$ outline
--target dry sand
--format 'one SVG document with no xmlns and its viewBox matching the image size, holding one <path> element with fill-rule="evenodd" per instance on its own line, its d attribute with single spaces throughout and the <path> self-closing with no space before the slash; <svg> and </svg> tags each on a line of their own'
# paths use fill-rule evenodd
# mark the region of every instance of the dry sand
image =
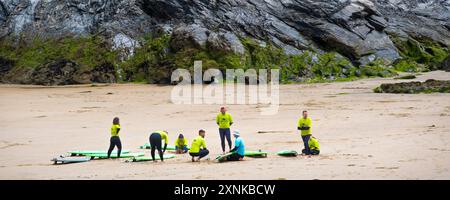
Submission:
<svg viewBox="0 0 450 200">
<path fill-rule="evenodd" d="M 350 82 L 295 85 L 282 85 L 280 89 L 281 103 L 279 114 L 272 116 L 261 116 L 255 105 L 230 105 L 229 110 L 235 121 L 234 127 L 241 130 L 247 149 L 274 152 L 286 149 L 301 150 L 301 139 L 296 130 L 296 124 L 302 109 L 308 109 L 313 120 L 313 134 L 318 137 L 321 145 L 321 155 L 313 158 L 302 157 L 290 158 L 279 157 L 273 154 L 264 159 L 246 158 L 244 162 L 216 163 L 211 160 L 193 164 L 187 155 L 179 156 L 164 163 L 125 163 L 124 159 L 114 160 L 97 160 L 85 163 L 54 166 L 50 159 L 71 150 L 106 150 L 109 144 L 109 130 L 113 116 L 120 116 L 122 125 L 121 138 L 125 150 L 141 151 L 137 148 L 147 141 L 151 130 L 165 129 L 170 132 L 170 143 L 173 143 L 175 135 L 181 131 L 191 140 L 201 127 L 207 131 L 206 140 L 212 159 L 220 153 L 220 145 L 218 133 L 214 120 L 220 105 L 197 105 L 187 106 L 170 104 L 171 86 L 124 84 L 101 86 L 42 87 L 13 85 L 0 85 L 0 179 L 450 179 L 450 94 L 375 94 L 371 90 L 382 83 L 399 82 L 403 80 L 375 78 Z M 432 78 L 440 80 L 450 80 L 450 73 L 438 71 L 420 75 L 417 80 Z M 257 133 L 264 130 L 268 133 Z"/>
</svg>

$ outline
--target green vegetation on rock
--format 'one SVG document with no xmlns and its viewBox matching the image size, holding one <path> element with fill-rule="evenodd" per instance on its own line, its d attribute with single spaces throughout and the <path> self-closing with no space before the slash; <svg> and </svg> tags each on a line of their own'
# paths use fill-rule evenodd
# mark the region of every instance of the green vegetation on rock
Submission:
<svg viewBox="0 0 450 200">
<path fill-rule="evenodd" d="M 395 69 L 399 71 L 408 72 L 422 72 L 439 69 L 441 64 L 449 55 L 449 48 L 436 43 L 428 39 L 419 39 L 417 40 L 409 38 L 407 39 L 396 36 L 391 35 L 391 39 L 394 43 L 398 49 L 403 59 L 398 60 L 394 64 Z"/>
<path fill-rule="evenodd" d="M 388 84 L 383 84 L 380 86 L 374 89 L 375 94 L 376 93 L 405 93 L 409 94 L 426 93 L 450 93 L 450 81 L 434 80 L 431 79 L 424 82 L 407 82 Z"/>
<path fill-rule="evenodd" d="M 25 72 L 17 69 L 34 69 L 40 66 L 45 66 L 56 60 L 65 60 L 73 62 L 85 71 L 91 70 L 98 66 L 111 65 L 115 67 L 119 77 L 118 81 L 129 82 L 166 84 L 170 83 L 171 73 L 177 69 L 186 69 L 193 72 L 194 61 L 201 60 L 203 64 L 203 70 L 214 68 L 220 70 L 225 74 L 226 69 L 279 69 L 281 83 L 349 81 L 364 77 L 388 77 L 396 75 L 396 71 L 409 71 L 413 72 L 430 70 L 436 65 L 448 56 L 448 50 L 430 42 L 418 42 L 414 40 L 408 40 L 404 41 L 394 37 L 394 41 L 399 48 L 404 58 L 391 65 L 382 59 L 378 59 L 364 66 L 356 66 L 348 59 L 335 52 L 324 53 L 320 54 L 306 50 L 297 55 L 286 54 L 283 50 L 268 42 L 257 41 L 249 38 L 240 38 L 245 50 L 243 54 L 239 54 L 215 47 L 207 42 L 204 46 L 186 45 L 185 41 L 176 41 L 169 34 L 162 35 L 148 35 L 139 40 L 139 47 L 134 48 L 134 53 L 129 57 L 123 60 L 119 59 L 120 51 L 111 50 L 111 44 L 100 37 L 70 37 L 59 39 L 36 39 L 26 42 L 21 40 L 5 39 L 1 40 L 0 58 L 12 61 L 15 69 L 10 71 Z"/>
<path fill-rule="evenodd" d="M 95 67 L 109 63 L 116 63 L 117 53 L 110 50 L 109 46 L 105 40 L 100 37 L 81 37 L 77 38 L 73 37 L 67 37 L 56 40 L 54 39 L 42 39 L 36 38 L 31 41 L 27 41 L 11 39 L 4 39 L 0 41 L 0 57 L 15 61 L 15 67 L 20 68 L 29 68 L 33 69 L 56 60 L 69 60 L 75 62 L 83 68 L 87 70 L 91 69 Z"/>
</svg>

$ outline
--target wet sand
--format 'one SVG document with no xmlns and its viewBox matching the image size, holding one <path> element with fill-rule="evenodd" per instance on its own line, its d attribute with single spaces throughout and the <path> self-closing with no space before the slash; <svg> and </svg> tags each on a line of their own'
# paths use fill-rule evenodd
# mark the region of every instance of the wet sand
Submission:
<svg viewBox="0 0 450 200">
<path fill-rule="evenodd" d="M 272 152 L 289 149 L 301 151 L 301 139 L 296 130 L 296 123 L 303 109 L 308 109 L 313 121 L 313 134 L 318 138 L 321 145 L 321 155 L 310 158 L 306 157 L 286 158 L 272 154 L 263 159 L 246 158 L 244 162 L 217 163 L 212 160 L 221 152 L 219 137 L 215 121 L 220 105 L 173 105 L 170 100 L 171 86 L 128 84 L 67 86 L 63 87 L 50 87 L 11 85 L 0 85 L 0 179 L 450 179 L 450 94 L 376 94 L 371 91 L 382 83 L 392 83 L 412 80 L 395 80 L 391 78 L 374 78 L 348 82 L 326 83 L 280 86 L 280 108 L 277 115 L 261 116 L 257 105 L 229 105 L 229 110 L 235 121 L 233 128 L 240 129 L 248 150 L 262 150 Z M 121 138 L 124 149 L 143 151 L 137 148 L 148 140 L 149 133 L 154 130 L 169 130 L 170 145 L 181 131 L 190 142 L 201 128 L 207 131 L 206 141 L 211 153 L 210 160 L 192 164 L 188 155 L 182 155 L 165 162 L 125 163 L 126 159 L 106 160 L 97 160 L 84 163 L 54 166 L 49 160 L 70 150 L 107 150 L 109 143 L 109 129 L 114 116 L 120 116 L 122 128 Z M 450 72 L 435 71 L 417 76 L 422 81 L 431 78 L 439 80 L 450 80 Z M 143 150 L 148 156 L 150 150 Z"/>
</svg>

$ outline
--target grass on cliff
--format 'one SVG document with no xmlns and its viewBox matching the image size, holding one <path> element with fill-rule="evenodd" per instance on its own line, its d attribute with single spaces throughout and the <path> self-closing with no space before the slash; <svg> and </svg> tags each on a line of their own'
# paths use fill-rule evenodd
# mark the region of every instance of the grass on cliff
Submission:
<svg viewBox="0 0 450 200">
<path fill-rule="evenodd" d="M 31 41 L 13 40 L 9 40 L 5 39 L 0 42 L 0 56 L 7 59 L 15 61 L 15 67 L 33 69 L 37 67 L 59 59 L 64 59 L 73 61 L 79 64 L 83 68 L 87 70 L 92 69 L 93 67 L 108 63 L 117 63 L 117 53 L 110 50 L 109 46 L 106 41 L 99 37 L 82 37 L 78 38 L 70 37 L 54 40 L 56 39 L 42 39 L 36 38 Z"/>
<path fill-rule="evenodd" d="M 440 68 L 440 64 L 450 55 L 449 47 L 445 47 L 439 44 L 428 39 L 406 39 L 393 35 L 389 36 L 393 42 L 398 49 L 400 54 L 403 58 L 395 62 L 394 65 L 396 70 L 404 72 L 424 72 L 432 70 L 436 70 Z"/>
<path fill-rule="evenodd" d="M 207 43 L 204 47 L 194 46 L 188 46 L 174 49 L 174 44 L 169 35 L 157 36 L 159 37 L 147 36 L 141 42 L 141 47 L 136 50 L 134 55 L 124 62 L 119 64 L 123 72 L 123 80 L 126 81 L 156 83 L 165 83 L 170 82 L 170 78 L 171 72 L 177 69 L 186 69 L 193 73 L 194 61 L 201 59 L 203 70 L 214 68 L 220 70 L 225 74 L 226 69 L 241 69 L 245 70 L 252 69 L 280 69 L 280 79 L 282 83 L 309 82 L 346 81 L 355 79 L 359 77 L 386 76 L 393 75 L 392 71 L 377 61 L 361 67 L 356 67 L 347 59 L 333 52 L 322 54 L 315 54 L 309 51 L 305 51 L 301 54 L 297 55 L 286 55 L 283 50 L 269 43 L 262 45 L 256 41 L 248 38 L 242 38 L 241 40 L 246 52 L 241 55 L 218 49 L 212 49 Z"/>
<path fill-rule="evenodd" d="M 26 42 L 14 40 L 0 40 L 0 56 L 14 61 L 15 67 L 32 69 L 58 59 L 72 60 L 87 70 L 106 63 L 110 63 L 116 66 L 120 80 L 125 82 L 170 83 L 171 72 L 180 68 L 193 71 L 194 60 L 203 60 L 203 70 L 214 68 L 220 70 L 225 74 L 225 69 L 280 69 L 280 79 L 282 83 L 347 81 L 365 77 L 387 77 L 395 75 L 397 71 L 422 71 L 429 70 L 429 65 L 433 66 L 445 59 L 448 54 L 448 50 L 430 42 L 425 42 L 394 40 L 404 59 L 394 63 L 394 67 L 389 66 L 382 60 L 376 60 L 364 66 L 355 66 L 346 58 L 334 52 L 330 52 L 322 54 L 317 54 L 310 51 L 305 51 L 298 55 L 288 55 L 281 49 L 268 42 L 263 45 L 259 42 L 249 38 L 240 38 L 246 52 L 241 55 L 224 50 L 211 48 L 208 43 L 204 46 L 178 46 L 169 35 L 160 35 L 156 36 L 148 35 L 140 40 L 140 47 L 135 49 L 134 54 L 124 61 L 118 60 L 119 52 L 112 51 L 109 43 L 100 37 L 81 37 L 75 38 L 71 37 L 59 39 L 36 39 Z"/>
</svg>

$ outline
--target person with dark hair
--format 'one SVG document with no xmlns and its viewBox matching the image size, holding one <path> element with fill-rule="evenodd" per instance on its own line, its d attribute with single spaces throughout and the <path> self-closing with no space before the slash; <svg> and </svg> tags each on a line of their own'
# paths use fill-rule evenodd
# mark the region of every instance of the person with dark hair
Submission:
<svg viewBox="0 0 450 200">
<path fill-rule="evenodd" d="M 307 155 L 311 154 L 310 153 L 310 149 L 308 143 L 312 134 L 311 135 L 311 131 L 312 121 L 310 117 L 308 117 L 308 113 L 305 109 L 302 114 L 303 115 L 298 121 L 298 130 L 300 130 L 302 139 L 303 140 L 304 148 L 302 151 L 303 152 Z"/>
<path fill-rule="evenodd" d="M 205 134 L 206 134 L 204 130 L 199 130 L 199 136 L 196 137 L 193 141 L 190 148 L 189 153 L 190 154 L 192 158 L 192 162 L 199 161 L 200 161 L 200 159 L 208 155 L 209 154 L 209 150 L 207 149 L 205 139 L 204 140 Z M 197 161 L 196 159 L 195 161 L 195 157 L 198 157 Z"/>
<path fill-rule="evenodd" d="M 155 155 L 155 151 L 157 148 L 160 158 L 160 159 L 163 163 L 164 160 L 163 155 L 165 152 L 167 148 L 168 140 L 168 132 L 166 131 L 155 131 L 150 135 L 149 140 L 151 148 L 151 153 L 152 159 L 155 163 L 156 162 Z M 165 141 L 164 148 L 162 148 L 162 140 L 164 140 Z"/>
<path fill-rule="evenodd" d="M 187 140 L 184 136 L 183 134 L 179 134 L 179 135 L 175 142 L 175 150 L 177 154 L 183 154 L 187 152 L 188 152 L 188 144 Z"/>
<path fill-rule="evenodd" d="M 225 154 L 225 139 L 227 140 L 229 148 L 231 151 L 232 143 L 231 138 L 230 127 L 233 123 L 233 121 L 232 117 L 228 112 L 227 114 L 227 110 L 225 107 L 221 107 L 220 112 L 217 116 L 216 118 L 216 122 L 219 127 L 219 131 L 221 142 L 221 143 L 223 154 Z"/>
<path fill-rule="evenodd" d="M 111 128 L 111 132 L 110 145 L 108 151 L 108 158 L 110 158 L 112 152 L 115 146 L 117 146 L 118 149 L 117 154 L 117 158 L 120 158 L 121 151 L 122 149 L 122 145 L 119 137 L 119 133 L 121 129 L 120 125 L 120 121 L 118 117 L 115 117 L 113 120 L 113 124 Z"/>
</svg>

